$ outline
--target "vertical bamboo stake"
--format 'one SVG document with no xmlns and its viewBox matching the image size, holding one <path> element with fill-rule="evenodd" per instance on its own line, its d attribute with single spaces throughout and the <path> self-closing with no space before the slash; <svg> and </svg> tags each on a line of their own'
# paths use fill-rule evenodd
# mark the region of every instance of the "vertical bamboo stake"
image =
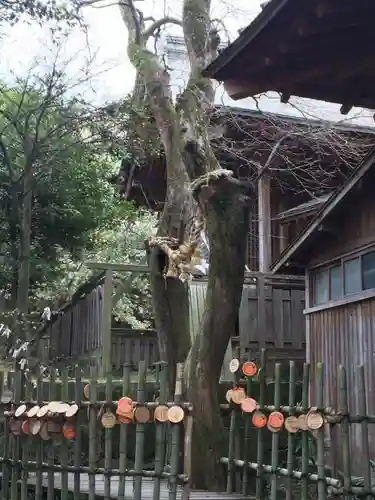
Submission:
<svg viewBox="0 0 375 500">
<path fill-rule="evenodd" d="M 301 494 L 302 500 L 308 500 L 308 480 L 307 478 L 309 462 L 309 438 L 308 431 L 301 431 L 302 433 L 301 439 L 302 449 L 302 457 L 301 470 L 303 477 L 301 481 Z M 307 413 L 309 404 L 309 396 L 310 374 L 310 363 L 304 363 L 303 372 L 302 399 L 302 406 L 305 413 Z"/>
<path fill-rule="evenodd" d="M 230 419 L 228 454 L 227 479 L 227 493 L 232 493 L 234 489 L 235 479 L 235 464 L 234 464 L 236 444 L 236 436 L 237 426 L 239 414 L 237 406 L 232 407 Z M 239 381 L 239 372 L 233 374 L 232 379 L 233 385 L 237 385 Z M 240 349 L 237 347 L 235 350 L 234 355 L 236 359 L 239 359 L 240 353 Z"/>
<path fill-rule="evenodd" d="M 69 402 L 69 381 L 68 376 L 69 374 L 67 369 L 62 371 L 62 383 L 61 398 L 63 402 Z M 68 500 L 68 475 L 67 471 L 61 471 L 61 500 Z M 61 444 L 60 451 L 61 449 L 61 464 L 64 468 L 68 466 L 68 456 L 69 452 L 67 439 L 63 438 Z"/>
<path fill-rule="evenodd" d="M 23 468 L 21 472 L 21 500 L 27 500 L 28 496 L 28 483 L 29 473 L 27 468 Z M 27 467 L 28 461 L 29 461 L 30 441 L 33 438 L 27 436 L 23 439 L 22 448 L 22 464 Z M 25 382 L 25 401 L 30 401 L 32 398 L 32 385 L 30 381 L 26 379 Z"/>
<path fill-rule="evenodd" d="M 105 428 L 105 457 L 104 466 L 105 470 L 104 483 L 104 496 L 105 500 L 110 500 L 111 496 L 111 475 L 110 475 L 112 464 L 112 428 Z M 106 399 L 107 407 L 110 407 L 112 400 L 112 375 L 107 373 L 106 378 Z"/>
<path fill-rule="evenodd" d="M 14 401 L 17 408 L 21 399 L 22 373 L 18 368 L 14 375 Z M 14 462 L 12 464 L 11 494 L 11 500 L 18 500 L 18 469 Z M 12 442 L 13 446 L 12 451 L 12 457 L 13 461 L 17 461 L 19 459 L 20 443 L 20 438 L 18 435 L 17 437 L 13 437 Z"/>
<path fill-rule="evenodd" d="M 256 490 L 256 498 L 259 499 L 263 498 L 264 492 L 263 466 L 264 454 L 264 428 L 257 429 L 257 467 Z M 265 403 L 266 385 L 266 367 L 267 363 L 266 350 L 263 348 L 261 351 L 260 363 L 259 378 L 259 401 L 260 409 L 262 409 Z"/>
<path fill-rule="evenodd" d="M 339 370 L 339 406 L 340 412 L 344 415 L 341 424 L 342 459 L 343 463 L 343 484 L 345 497 L 348 498 L 351 490 L 351 475 L 350 452 L 349 424 L 348 415 L 348 407 L 347 384 L 346 371 L 344 366 L 340 365 Z"/>
<path fill-rule="evenodd" d="M 103 374 L 112 373 L 111 344 L 112 341 L 111 336 L 112 312 L 112 296 L 113 284 L 112 282 L 113 274 L 111 269 L 106 269 L 105 274 L 104 288 L 103 297 L 103 337 L 102 366 Z"/>
<path fill-rule="evenodd" d="M 317 461 L 318 483 L 318 496 L 319 500 L 326 500 L 325 468 L 324 446 L 324 442 L 325 428 L 323 424 L 323 427 L 318 430 L 317 441 Z M 324 367 L 323 363 L 317 363 L 316 370 L 316 404 L 319 409 L 323 409 L 324 405 Z"/>
<path fill-rule="evenodd" d="M 286 500 L 292 500 L 292 496 L 293 484 L 292 476 L 294 461 L 294 435 L 289 432 L 288 435 L 287 467 L 289 477 L 287 483 Z M 289 405 L 291 409 L 295 407 L 296 383 L 296 369 L 294 361 L 290 361 L 289 368 Z M 294 411 L 290 411 L 290 415 L 294 415 Z"/>
<path fill-rule="evenodd" d="M 95 475 L 96 464 L 97 434 L 97 412 L 95 407 L 91 405 L 89 412 L 89 500 L 96 500 Z M 93 378 L 90 381 L 90 403 L 95 403 L 97 399 L 97 380 Z"/>
<path fill-rule="evenodd" d="M 368 422 L 365 419 L 361 424 L 362 449 L 363 457 L 364 489 L 369 494 L 365 497 L 369 500 L 373 497 L 370 493 L 371 485 L 371 475 L 370 458 L 369 443 Z M 364 417 L 368 415 L 367 410 L 367 404 L 366 400 L 367 388 L 364 366 L 358 366 L 357 377 L 358 405 L 358 412 L 360 416 Z"/>
<path fill-rule="evenodd" d="M 9 485 L 11 470 L 9 465 L 10 437 L 9 418 L 5 418 L 4 421 L 4 449 L 3 447 L 4 453 L 4 461 L 2 465 L 2 471 L 1 492 L 1 498 L 7 500 L 9 492 Z"/>
<path fill-rule="evenodd" d="M 188 480 L 184 485 L 182 500 L 189 500 L 190 496 L 191 484 L 192 471 L 191 454 L 192 443 L 193 425 L 193 416 L 190 412 L 187 416 L 185 422 L 185 428 L 184 451 L 184 474 Z"/>
<path fill-rule="evenodd" d="M 77 418 L 76 432 L 76 436 L 74 446 L 74 465 L 75 469 L 74 476 L 74 483 L 73 490 L 74 500 L 80 500 L 80 472 L 76 470 L 81 466 L 81 455 L 82 433 L 82 427 L 81 423 L 83 414 L 79 411 Z M 75 403 L 79 406 L 83 397 L 82 385 L 81 376 L 82 375 L 81 370 L 77 364 L 75 370 L 75 393 L 74 395 Z"/>
<path fill-rule="evenodd" d="M 118 494 L 118 500 L 125 500 L 125 491 L 126 479 L 125 474 L 127 467 L 127 458 L 128 424 L 124 423 L 120 423 L 120 428 L 119 456 L 119 473 L 120 471 Z M 123 369 L 123 373 L 122 396 L 129 396 L 130 386 L 130 374 L 131 366 L 129 363 L 125 363 Z"/>
<path fill-rule="evenodd" d="M 55 473 L 53 469 L 55 457 L 55 453 L 53 443 L 49 441 L 48 446 L 48 458 L 47 462 L 48 466 L 47 493 L 47 500 L 54 500 L 55 497 L 54 484 Z M 56 372 L 54 368 L 51 368 L 51 372 L 49 384 L 49 400 L 54 401 L 56 397 Z"/>
<path fill-rule="evenodd" d="M 155 436 L 155 470 L 156 476 L 154 480 L 153 491 L 153 500 L 160 500 L 160 486 L 161 484 L 160 475 L 164 469 L 166 432 L 167 427 L 166 423 L 155 422 L 156 427 Z M 168 397 L 168 367 L 164 362 L 163 364 L 158 372 L 159 376 L 160 390 L 159 399 L 159 403 L 163 404 L 167 403 Z"/>
<path fill-rule="evenodd" d="M 35 496 L 36 500 L 42 499 L 42 490 L 43 486 L 42 485 L 43 475 L 42 471 L 43 453 L 43 442 L 41 438 L 37 438 L 35 445 L 36 449 L 36 479 Z M 43 398 L 43 390 L 42 375 L 40 375 L 37 380 L 37 402 L 39 406 L 42 406 Z"/>
<path fill-rule="evenodd" d="M 135 469 L 136 475 L 134 479 L 134 500 L 142 500 L 142 473 L 144 461 L 144 443 L 145 425 L 147 424 L 141 423 L 136 423 L 136 434 L 135 457 Z M 139 364 L 139 373 L 137 393 L 137 402 L 141 403 L 145 403 L 145 389 L 146 367 L 146 363 L 143 359 Z"/>
<path fill-rule="evenodd" d="M 247 495 L 248 483 L 248 468 L 247 463 L 249 459 L 249 451 L 251 439 L 251 424 L 252 414 L 245 414 L 245 423 L 244 438 L 245 442 L 244 449 L 244 465 L 243 470 L 242 489 L 242 493 L 245 497 Z M 252 381 L 251 377 L 248 377 L 247 380 L 246 391 L 247 397 L 251 397 Z"/>
<path fill-rule="evenodd" d="M 273 432 L 272 437 L 271 464 L 273 470 L 271 480 L 271 500 L 277 500 L 277 482 L 278 478 L 276 470 L 277 470 L 279 457 L 279 432 Z M 280 375 L 280 363 L 275 363 L 275 377 L 274 400 L 274 405 L 278 411 L 280 405 L 280 382 L 281 384 Z"/>
<path fill-rule="evenodd" d="M 168 500 L 176 500 L 177 492 L 177 480 L 179 459 L 180 443 L 180 436 L 181 424 L 171 424 L 171 463 L 169 491 Z M 177 404 L 181 402 L 182 394 L 183 372 L 184 367 L 183 363 L 177 363 L 176 370 L 176 378 L 174 400 Z"/>
</svg>

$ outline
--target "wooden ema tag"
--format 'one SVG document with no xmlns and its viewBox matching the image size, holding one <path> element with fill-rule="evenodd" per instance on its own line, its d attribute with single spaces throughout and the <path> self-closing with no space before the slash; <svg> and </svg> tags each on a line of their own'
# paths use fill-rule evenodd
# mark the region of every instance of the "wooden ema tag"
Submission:
<svg viewBox="0 0 375 500">
<path fill-rule="evenodd" d="M 29 434 L 29 420 L 24 420 L 21 425 L 22 432 L 27 435 Z"/>
<path fill-rule="evenodd" d="M 44 405 L 38 410 L 37 415 L 38 418 L 43 418 L 48 415 L 49 411 L 49 405 Z"/>
<path fill-rule="evenodd" d="M 17 408 L 15 412 L 15 416 L 16 418 L 20 418 L 20 417 L 25 415 L 26 413 L 27 408 L 25 404 L 22 404 Z"/>
<path fill-rule="evenodd" d="M 34 436 L 38 435 L 40 431 L 42 423 L 38 420 L 33 418 L 34 419 L 30 419 L 29 424 L 29 433 Z"/>
<path fill-rule="evenodd" d="M 240 405 L 245 398 L 246 398 L 246 394 L 243 388 L 241 387 L 237 387 L 232 389 L 232 400 L 234 404 Z"/>
<path fill-rule="evenodd" d="M 257 406 L 257 401 L 252 398 L 246 398 L 242 400 L 241 405 L 241 410 L 245 413 L 252 413 L 256 410 Z"/>
<path fill-rule="evenodd" d="M 90 388 L 89 384 L 87 384 L 84 386 L 83 393 L 86 399 L 89 399 L 90 395 Z"/>
<path fill-rule="evenodd" d="M 234 358 L 230 361 L 229 365 L 229 369 L 231 373 L 236 373 L 238 370 L 240 366 L 240 363 L 238 359 L 237 358 Z"/>
<path fill-rule="evenodd" d="M 250 361 L 243 363 L 242 370 L 243 374 L 248 377 L 252 377 L 256 375 L 257 371 L 257 367 L 255 363 Z"/>
<path fill-rule="evenodd" d="M 59 410 L 61 403 L 56 401 L 52 401 L 46 406 L 48 407 L 48 411 L 52 414 L 55 414 L 59 412 Z"/>
<path fill-rule="evenodd" d="M 69 419 L 70 418 L 75 417 L 79 410 L 79 408 L 77 404 L 72 404 L 74 405 L 68 405 L 68 407 L 65 413 L 65 417 Z"/>
<path fill-rule="evenodd" d="M 321 428 L 324 424 L 324 420 L 323 416 L 319 413 L 315 411 L 312 411 L 307 414 L 306 421 L 308 429 L 312 431 L 315 431 Z"/>
<path fill-rule="evenodd" d="M 298 423 L 299 429 L 303 431 L 307 431 L 308 429 L 307 423 L 307 419 L 305 414 L 301 414 L 298 418 Z"/>
<path fill-rule="evenodd" d="M 228 389 L 230 390 L 227 390 L 226 395 L 227 396 L 225 396 L 228 403 L 231 403 L 232 401 L 232 389 Z"/>
<path fill-rule="evenodd" d="M 49 433 L 48 432 L 47 426 L 47 422 L 43 423 L 42 424 L 39 432 L 39 436 L 40 436 L 42 440 L 47 441 L 51 439 L 51 437 Z"/>
<path fill-rule="evenodd" d="M 70 406 L 68 403 L 59 403 L 59 407 L 58 405 L 56 412 L 58 414 L 65 415 L 68 410 L 69 410 Z"/>
<path fill-rule="evenodd" d="M 37 405 L 35 405 L 27 412 L 27 416 L 28 418 L 32 418 L 36 417 L 38 412 L 40 409 L 41 408 Z"/>
<path fill-rule="evenodd" d="M 108 429 L 113 428 L 116 424 L 116 417 L 112 412 L 108 411 L 106 411 L 103 415 L 101 419 L 101 422 L 104 428 Z"/>
<path fill-rule="evenodd" d="M 160 405 L 155 409 L 154 414 L 154 419 L 159 422 L 162 423 L 164 423 L 168 421 L 168 407 L 165 405 Z"/>
<path fill-rule="evenodd" d="M 290 433 L 294 433 L 298 432 L 299 428 L 299 425 L 298 418 L 294 416 L 290 416 L 285 419 L 285 423 L 284 423 L 286 430 Z"/>
<path fill-rule="evenodd" d="M 76 431 L 75 426 L 71 423 L 68 422 L 63 425 L 63 436 L 67 439 L 74 439 L 76 436 Z"/>
<path fill-rule="evenodd" d="M 128 397 L 122 397 L 118 402 L 117 411 L 115 412 L 119 415 L 123 415 L 128 416 L 133 413 L 133 401 Z"/>
<path fill-rule="evenodd" d="M 184 410 L 179 406 L 173 406 L 168 409 L 168 419 L 171 423 L 175 423 L 176 424 L 182 422 L 184 418 Z"/>
<path fill-rule="evenodd" d="M 269 421 L 267 423 L 267 427 L 270 432 L 275 433 L 280 432 L 281 430 L 281 428 L 276 428 L 271 425 Z"/>
<path fill-rule="evenodd" d="M 257 428 L 262 428 L 266 425 L 267 421 L 267 418 L 265 414 L 259 411 L 257 411 L 253 414 L 252 421 L 253 425 Z"/>
<path fill-rule="evenodd" d="M 16 419 L 11 419 L 9 427 L 10 427 L 10 431 L 14 436 L 18 436 L 21 434 L 22 430 L 22 423 L 21 421 Z"/>
<path fill-rule="evenodd" d="M 132 416 L 119 415 L 117 416 L 118 420 L 120 423 L 129 424 L 133 423 L 133 414 L 130 415 Z"/>
<path fill-rule="evenodd" d="M 281 428 L 283 425 L 284 421 L 284 417 L 282 413 L 277 411 L 273 411 L 269 416 L 268 420 L 269 426 L 273 427 L 275 429 L 281 429 Z"/>
<path fill-rule="evenodd" d="M 134 418 L 137 422 L 142 423 L 146 423 L 149 421 L 150 421 L 151 416 L 150 412 L 148 408 L 143 406 L 139 406 L 141 407 L 136 407 L 134 411 Z"/>
</svg>

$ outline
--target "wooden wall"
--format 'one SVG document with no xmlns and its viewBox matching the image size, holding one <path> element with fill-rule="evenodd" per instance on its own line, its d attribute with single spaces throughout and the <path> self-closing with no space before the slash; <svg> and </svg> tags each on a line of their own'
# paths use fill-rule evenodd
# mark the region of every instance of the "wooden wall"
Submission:
<svg viewBox="0 0 375 500">
<path fill-rule="evenodd" d="M 270 359 L 277 360 L 289 359 L 296 360 L 305 360 L 305 324 L 303 312 L 305 303 L 304 281 L 296 277 L 272 276 L 262 275 L 258 273 L 247 273 L 246 282 L 244 286 L 239 315 L 239 334 L 241 348 L 258 354 L 262 347 L 267 347 Z"/>
<path fill-rule="evenodd" d="M 353 414 L 360 414 L 358 407 L 358 384 L 356 375 L 358 366 L 364 364 L 365 368 L 367 390 L 366 395 L 367 415 L 375 415 L 375 297 L 368 300 L 323 310 L 308 315 L 309 329 L 309 359 L 313 369 L 317 362 L 324 362 L 325 380 L 324 400 L 326 406 L 331 406 L 338 410 L 339 406 L 338 368 L 340 364 L 346 367 L 347 373 L 348 396 L 349 412 Z M 361 451 L 363 444 L 360 424 L 350 424 L 351 454 L 353 469 L 359 475 L 363 475 L 363 455 Z M 370 458 L 375 460 L 375 426 L 370 424 L 369 428 L 370 438 Z M 341 464 L 339 451 L 335 455 L 339 468 Z M 311 398 L 314 406 L 315 391 L 312 387 Z M 314 380 L 314 372 L 311 379 Z M 335 445 L 334 441 L 331 446 Z"/>
</svg>

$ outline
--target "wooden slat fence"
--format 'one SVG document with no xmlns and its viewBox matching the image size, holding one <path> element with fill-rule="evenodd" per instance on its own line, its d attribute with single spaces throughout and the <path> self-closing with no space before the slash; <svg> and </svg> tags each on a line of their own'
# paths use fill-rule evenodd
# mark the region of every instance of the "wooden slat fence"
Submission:
<svg viewBox="0 0 375 500">
<path fill-rule="evenodd" d="M 94 377 L 86 387 L 82 382 L 81 371 L 77 367 L 75 379 L 69 379 L 66 370 L 59 381 L 52 371 L 49 382 L 49 397 L 46 401 L 41 379 L 37 381 L 36 390 L 23 376 L 21 372 L 16 372 L 14 396 L 11 402 L 2 404 L 5 419 L 0 462 L 2 469 L 1 496 L 3 500 L 27 500 L 30 490 L 34 491 L 34 500 L 53 500 L 56 496 L 56 490 L 61 490 L 61 499 L 81 499 L 84 493 L 91 500 L 101 497 L 125 500 L 161 500 L 190 499 L 190 484 L 192 417 L 192 404 L 181 400 L 182 364 L 177 367 L 176 389 L 173 398 L 168 392 L 168 369 L 165 364 L 157 369 L 158 401 L 151 397 L 146 387 L 147 369 L 144 361 L 139 364 L 137 391 L 132 394 L 130 365 L 124 365 L 121 390 L 113 388 L 111 375 L 107 376 L 104 385 L 99 385 Z M 27 410 L 49 404 L 54 402 L 46 416 L 17 415 L 16 411 L 25 403 Z M 127 420 L 117 415 L 121 408 L 120 403 L 123 396 L 131 398 Z M 79 408 L 77 415 L 69 419 L 63 410 L 70 410 L 75 403 Z M 168 410 L 167 417 L 155 418 L 157 409 L 163 405 Z M 178 422 L 171 415 L 173 406 L 175 413 L 182 412 L 183 420 Z M 104 426 L 105 418 L 115 420 L 114 426 Z M 73 400 L 68 388 L 74 384 Z M 69 437 L 67 429 L 69 424 L 74 433 Z"/>
<path fill-rule="evenodd" d="M 366 389 L 365 366 L 355 368 L 358 391 L 358 403 L 355 414 L 348 412 L 347 370 L 339 365 L 337 376 L 339 392 L 337 408 L 324 406 L 324 365 L 318 362 L 312 371 L 309 363 L 304 363 L 302 378 L 298 379 L 295 361 L 289 361 L 289 377 L 283 377 L 282 364 L 274 364 L 274 375 L 271 379 L 266 376 L 266 350 L 262 350 L 256 375 L 247 377 L 242 373 L 246 371 L 244 364 L 233 377 L 233 386 L 242 392 L 239 398 L 230 391 L 231 403 L 221 405 L 223 412 L 230 411 L 230 429 L 228 454 L 220 460 L 227 468 L 227 493 L 236 491 L 245 496 L 253 496 L 258 500 L 269 498 L 273 500 L 284 498 L 290 500 L 296 498 L 325 500 L 332 497 L 343 498 L 375 498 L 374 456 L 370 456 L 369 447 L 370 437 L 369 426 L 375 424 L 375 415 L 368 415 L 366 404 Z M 353 452 L 361 454 L 362 460 L 361 474 L 354 474 L 350 463 Z M 353 432 L 361 436 L 361 448 L 354 450 L 350 447 Z M 313 387 L 314 401 L 308 400 Z"/>
</svg>

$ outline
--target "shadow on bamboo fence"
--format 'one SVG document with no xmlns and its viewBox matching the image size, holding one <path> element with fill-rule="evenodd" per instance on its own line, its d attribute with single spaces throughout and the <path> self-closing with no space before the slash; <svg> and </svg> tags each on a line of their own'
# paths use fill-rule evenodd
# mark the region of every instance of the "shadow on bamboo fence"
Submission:
<svg viewBox="0 0 375 500">
<path fill-rule="evenodd" d="M 156 384 L 158 388 L 157 398 L 147 398 L 151 394 L 155 397 L 155 379 L 148 385 L 146 364 L 143 360 L 139 365 L 137 390 L 133 394 L 131 388 L 131 365 L 124 365 L 122 387 L 114 391 L 111 376 L 107 376 L 104 385 L 92 378 L 89 383 L 84 384 L 81 377 L 81 370 L 77 367 L 75 379 L 70 379 L 66 370 L 58 380 L 54 371 L 50 374 L 48 399 L 45 399 L 42 378 L 36 381 L 36 387 L 19 372 L 15 374 L 14 394 L 11 402 L 2 404 L 4 412 L 3 452 L 0 461 L 2 465 L 1 499 L 6 500 L 27 500 L 30 489 L 34 492 L 34 500 L 54 500 L 58 489 L 61 500 L 80 499 L 84 493 L 91 500 L 99 497 L 125 499 L 188 499 L 190 494 L 190 448 L 192 428 L 192 408 L 190 404 L 182 401 L 181 388 L 182 367 L 178 366 L 175 392 L 173 398 L 168 392 L 168 367 L 164 365 L 157 370 Z M 146 463 L 147 452 L 152 465 Z M 74 388 L 73 399 L 70 394 L 73 384 Z"/>
<path fill-rule="evenodd" d="M 303 367 L 302 380 L 298 380 L 295 363 L 290 361 L 288 377 L 283 379 L 281 363 L 275 363 L 274 377 L 270 381 L 265 349 L 262 350 L 258 367 L 254 362 L 246 361 L 241 364 L 238 359 L 232 359 L 230 368 L 233 374 L 233 386 L 227 393 L 228 404 L 221 405 L 223 411 L 230 412 L 228 455 L 220 460 L 227 468 L 227 493 L 238 492 L 245 496 L 252 494 L 257 500 L 268 498 L 275 500 L 281 498 L 291 500 L 295 498 L 324 500 L 331 497 L 346 498 L 375 498 L 375 483 L 369 445 L 370 441 L 369 424 L 375 424 L 375 416 L 367 415 L 365 373 L 363 365 L 357 368 L 358 405 L 356 414 L 349 413 L 346 369 L 341 365 L 338 370 L 338 409 L 324 405 L 324 365 L 318 362 L 313 371 L 307 362 Z M 361 470 L 354 475 L 351 466 L 353 452 L 362 454 Z M 283 404 L 283 394 L 287 399 L 287 404 Z M 310 406 L 313 393 L 314 407 Z"/>
</svg>

